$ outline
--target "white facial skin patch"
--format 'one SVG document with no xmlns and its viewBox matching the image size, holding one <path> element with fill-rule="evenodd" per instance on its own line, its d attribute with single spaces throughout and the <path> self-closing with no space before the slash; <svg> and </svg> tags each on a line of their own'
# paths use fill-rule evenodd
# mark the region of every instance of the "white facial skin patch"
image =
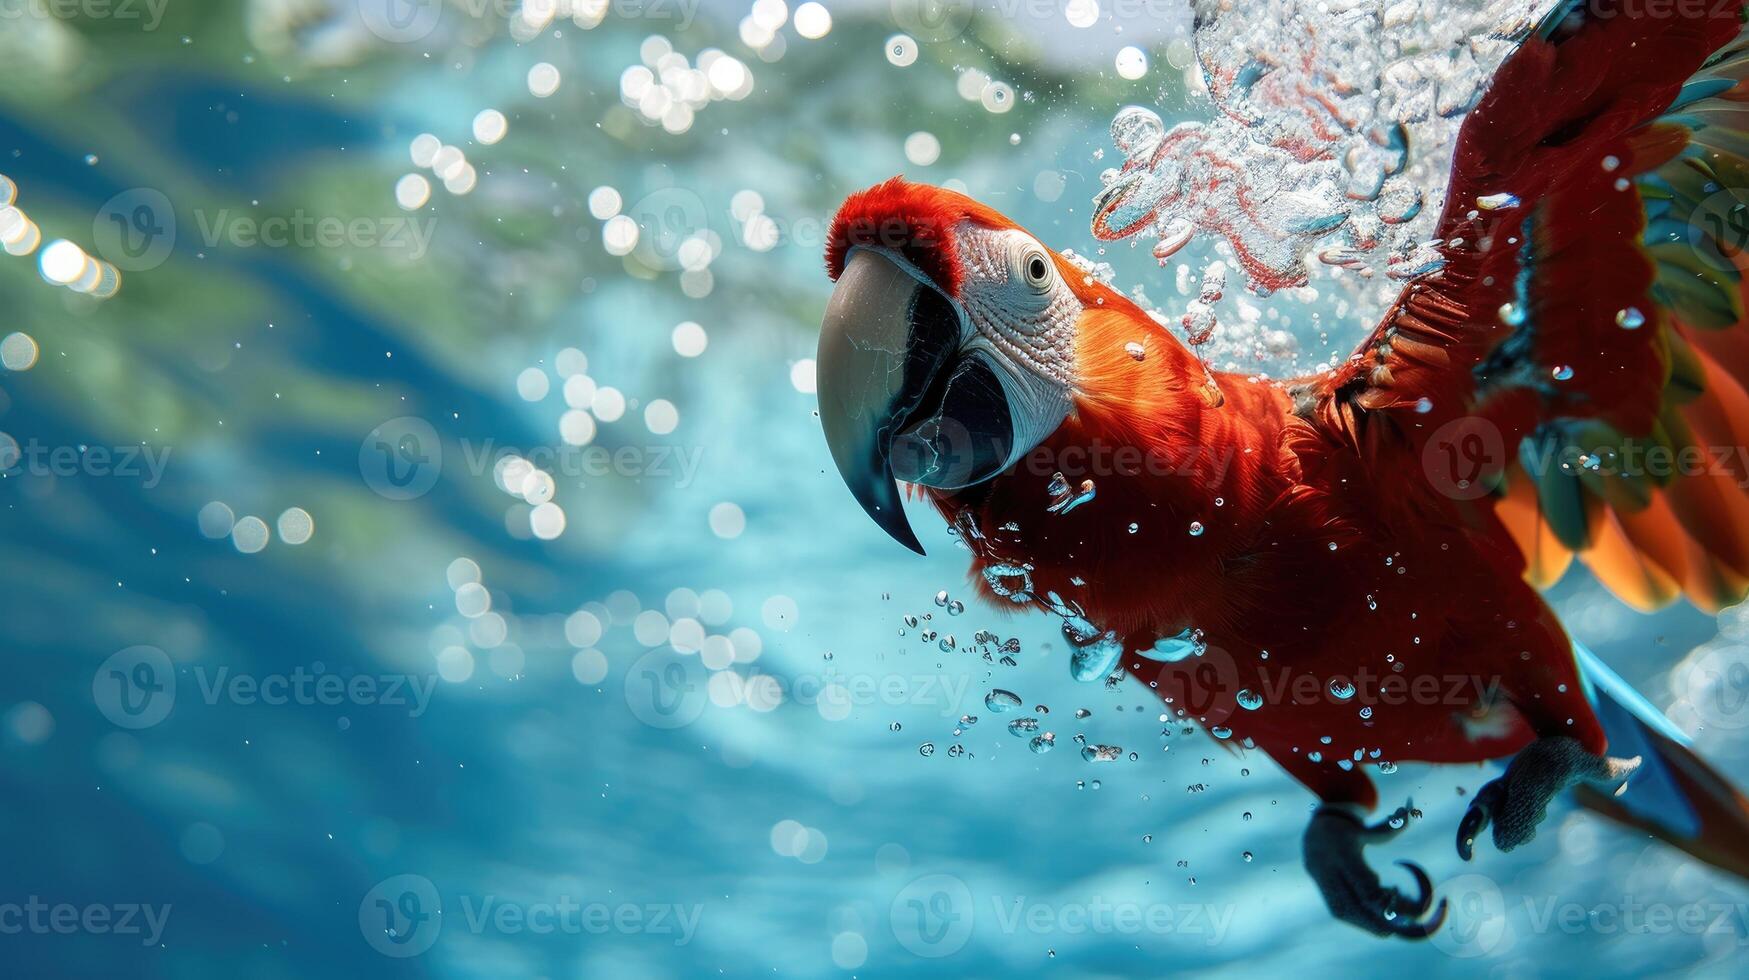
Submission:
<svg viewBox="0 0 1749 980">
<path fill-rule="evenodd" d="M 1050 253 L 1031 236 L 1019 230 L 993 230 L 967 222 L 959 226 L 954 237 L 964 272 L 959 298 L 972 330 L 963 348 L 968 352 L 982 352 L 995 367 L 1012 412 L 1014 443 L 1010 465 L 1049 436 L 1069 413 L 1074 361 L 1074 324 L 1084 307 L 1061 276 Z"/>
</svg>

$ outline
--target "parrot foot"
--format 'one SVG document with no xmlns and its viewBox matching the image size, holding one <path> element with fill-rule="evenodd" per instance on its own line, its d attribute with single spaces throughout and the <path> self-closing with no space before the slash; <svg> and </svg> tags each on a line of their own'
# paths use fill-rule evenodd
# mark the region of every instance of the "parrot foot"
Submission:
<svg viewBox="0 0 1749 980">
<path fill-rule="evenodd" d="M 1546 816 L 1547 805 L 1558 793 L 1580 783 L 1604 786 L 1619 785 L 1640 766 L 1640 758 L 1624 759 L 1597 756 L 1585 751 L 1577 740 L 1563 735 L 1540 738 L 1519 752 L 1508 765 L 1505 774 L 1479 788 L 1457 831 L 1457 851 L 1464 861 L 1472 860 L 1475 839 L 1491 825 L 1495 846 L 1504 853 L 1534 838 L 1538 826 Z"/>
<path fill-rule="evenodd" d="M 1318 886 L 1333 916 L 1376 935 L 1420 939 L 1433 935 L 1444 922 L 1448 905 L 1442 898 L 1434 910 L 1434 891 L 1430 878 L 1420 866 L 1408 861 L 1397 862 L 1414 877 L 1419 895 L 1413 898 L 1396 889 L 1384 886 L 1362 856 L 1365 846 L 1393 839 L 1407 826 L 1412 810 L 1412 802 L 1374 826 L 1366 826 L 1357 810 L 1329 803 L 1318 807 L 1303 837 L 1303 859 L 1308 872 Z"/>
</svg>

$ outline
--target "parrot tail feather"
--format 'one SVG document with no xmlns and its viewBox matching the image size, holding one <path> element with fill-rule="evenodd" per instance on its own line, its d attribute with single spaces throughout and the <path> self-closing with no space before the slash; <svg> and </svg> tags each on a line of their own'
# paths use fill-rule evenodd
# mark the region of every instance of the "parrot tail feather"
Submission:
<svg viewBox="0 0 1749 980">
<path fill-rule="evenodd" d="M 1618 793 L 1613 795 L 1590 786 L 1581 787 L 1576 794 L 1579 804 L 1616 822 L 1648 833 L 1711 865 L 1749 880 L 1749 800 L 1691 749 L 1688 738 L 1656 708 L 1578 642 L 1573 643 L 1589 698 L 1606 732 L 1611 757 L 1641 757 L 1641 765 Z"/>
</svg>

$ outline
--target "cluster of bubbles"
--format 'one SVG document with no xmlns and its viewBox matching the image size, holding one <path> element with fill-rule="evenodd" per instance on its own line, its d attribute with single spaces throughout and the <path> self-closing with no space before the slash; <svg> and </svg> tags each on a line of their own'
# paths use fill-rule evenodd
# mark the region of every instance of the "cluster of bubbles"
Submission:
<svg viewBox="0 0 1749 980">
<path fill-rule="evenodd" d="M 595 437 L 598 423 L 618 422 L 627 411 L 628 399 L 619 389 L 600 384 L 588 374 L 589 363 L 586 355 L 575 347 L 566 347 L 553 358 L 552 374 L 538 366 L 530 366 L 517 375 L 516 386 L 519 396 L 526 401 L 536 403 L 544 401 L 552 393 L 555 376 L 567 410 L 559 419 L 559 435 L 566 444 L 574 446 L 588 445 Z M 653 433 L 662 434 L 672 431 L 674 425 L 661 426 L 660 421 L 673 407 L 660 399 L 646 406 L 646 418 Z"/>
<path fill-rule="evenodd" d="M 508 642 L 511 623 L 504 614 L 494 609 L 494 597 L 484 584 L 480 566 L 470 558 L 459 557 L 446 567 L 446 581 L 452 591 L 456 611 L 465 623 L 465 632 L 453 626 L 442 627 L 432 636 L 437 673 L 447 683 L 461 683 L 471 679 L 475 670 L 475 655 L 469 646 L 486 652 L 493 672 L 506 679 L 513 679 L 522 673 L 526 658 L 520 646 Z"/>
<path fill-rule="evenodd" d="M 411 141 L 409 151 L 411 160 L 416 167 L 430 170 L 449 193 L 459 196 L 469 194 L 477 185 L 479 175 L 460 147 L 444 143 L 432 133 L 421 133 Z M 395 189 L 395 196 L 399 206 L 408 211 L 420 209 L 428 202 L 432 188 L 429 180 L 420 173 L 409 173 L 398 180 Z M 477 136 L 482 128 L 480 120 L 476 119 L 475 128 Z M 502 138 L 504 129 L 497 130 L 497 137 Z"/>
<path fill-rule="evenodd" d="M 993 114 L 1005 114 L 1013 109 L 1017 96 L 1013 87 L 1007 82 L 995 79 L 978 68 L 967 67 L 961 70 L 956 83 L 956 92 L 963 100 L 980 104 L 985 110 Z"/>
<path fill-rule="evenodd" d="M 212 540 L 230 539 L 236 550 L 244 554 L 254 554 L 263 551 L 269 544 L 273 531 L 277 530 L 280 540 L 289 545 L 300 545 L 309 541 L 314 534 L 314 521 L 309 512 L 300 507 L 289 507 L 281 513 L 271 528 L 263 518 L 251 515 L 238 518 L 228 504 L 215 500 L 204 505 L 197 514 L 197 527 L 203 536 Z"/>
<path fill-rule="evenodd" d="M 723 253 L 724 243 L 717 231 L 697 224 L 703 212 L 691 213 L 695 205 L 702 210 L 702 203 L 686 191 L 670 188 L 656 191 L 633 207 L 634 213 L 624 213 L 624 198 L 615 187 L 604 185 L 592 190 L 586 202 L 591 215 L 602 222 L 601 237 L 604 250 L 615 257 L 632 257 L 644 270 L 680 269 L 679 284 L 684 295 L 699 300 L 712 293 L 716 281 L 710 266 Z M 751 193 L 754 204 L 736 203 L 737 214 L 747 214 L 750 222 L 743 227 L 758 227 L 770 237 L 760 239 L 761 251 L 776 245 L 777 233 L 775 223 L 763 213 L 763 200 L 751 191 L 742 191 L 734 197 L 738 203 Z"/>
<path fill-rule="evenodd" d="M 533 403 L 543 402 L 553 393 L 555 376 L 566 408 L 558 420 L 559 438 L 568 446 L 586 446 L 595 440 L 599 423 L 613 423 L 623 418 L 629 405 L 626 396 L 617 388 L 598 384 L 588 373 L 588 357 L 576 348 L 566 347 L 555 356 L 552 373 L 539 366 L 526 367 L 516 378 L 516 389 L 521 399 Z M 552 476 L 519 455 L 507 454 L 496 462 L 493 473 L 497 487 L 522 502 L 507 513 L 506 522 L 513 535 L 521 536 L 524 530 L 542 540 L 554 540 L 563 533 L 567 522 L 564 510 L 553 500 L 557 486 Z M 652 434 L 663 435 L 672 432 L 679 422 L 678 411 L 671 402 L 659 398 L 644 406 L 644 420 Z"/>
<path fill-rule="evenodd" d="M 522 0 L 520 7 L 510 16 L 509 27 L 512 38 L 518 43 L 528 43 L 559 20 L 567 20 L 578 28 L 590 30 L 600 25 L 610 10 L 612 0 Z"/>
<path fill-rule="evenodd" d="M 627 68 L 620 76 L 619 87 L 621 102 L 636 111 L 646 124 L 659 125 L 670 134 L 680 134 L 692 129 L 696 113 L 715 101 L 739 101 L 751 94 L 754 86 L 753 74 L 743 62 L 717 49 L 708 48 L 699 53 L 696 67 L 685 55 L 674 50 L 671 42 L 660 34 L 644 39 L 639 49 L 641 63 Z"/>
<path fill-rule="evenodd" d="M 1402 283 L 1438 270 L 1440 261 L 1435 233 L 1458 128 L 1499 65 L 1536 22 L 1550 0 L 1407 0 L 1390 4 L 1323 5 L 1305 0 L 1269 0 L 1239 10 L 1220 0 L 1196 0 L 1198 69 L 1189 78 L 1203 87 L 1219 114 L 1205 122 L 1185 122 L 1169 128 L 1150 109 L 1128 106 L 1113 119 L 1112 137 L 1125 160 L 1103 174 L 1094 228 L 1101 238 L 1152 237 L 1155 255 L 1163 264 L 1201 234 L 1220 239 L 1220 259 L 1234 265 L 1257 295 L 1309 287 L 1316 263 L 1328 267 L 1330 288 L 1351 310 L 1378 311 L 1397 288 L 1380 288 L 1379 279 Z M 1257 312 L 1239 306 L 1242 339 L 1224 352 L 1244 361 L 1268 354 Z M 1213 329 L 1211 310 L 1201 324 Z"/>
<path fill-rule="evenodd" d="M 820 3 L 809 0 L 797 6 L 792 14 L 785 0 L 755 0 L 748 14 L 738 24 L 738 33 L 741 41 L 768 63 L 781 59 L 787 49 L 787 42 L 782 30 L 786 24 L 792 24 L 796 35 L 805 40 L 817 40 L 826 36 L 832 28 L 832 18 L 829 10 Z"/>
<path fill-rule="evenodd" d="M 76 292 L 102 299 L 111 297 L 120 289 L 120 274 L 113 265 L 90 255 L 71 241 L 61 239 L 51 242 L 43 248 L 39 256 L 39 270 L 44 280 L 52 284 L 64 286 Z M 0 240 L 4 239 L 5 229 L 0 227 Z M 0 223 L 5 221 L 5 214 L 0 211 Z M 29 221 L 13 208 L 23 221 Z"/>
<path fill-rule="evenodd" d="M 745 626 L 723 629 L 733 617 L 734 605 L 729 595 L 721 590 L 672 589 L 654 608 L 646 608 L 635 592 L 619 589 L 599 601 L 589 601 L 567 614 L 516 614 L 510 610 L 508 598 L 487 588 L 479 564 L 466 556 L 454 559 L 445 570 L 457 617 L 434 628 L 429 643 L 440 677 L 451 684 L 469 681 L 476 671 L 476 654 L 483 653 L 493 674 L 507 680 L 521 677 L 528 658 L 523 647 L 570 651 L 570 673 L 579 684 L 594 686 L 606 680 L 611 664 L 603 651 L 615 630 L 624 629 L 639 649 L 669 646 L 676 653 L 698 657 L 703 668 L 719 673 L 757 661 L 764 650 L 760 632 Z M 718 684 L 712 699 L 720 706 L 737 703 L 736 699 L 755 684 L 735 673 L 736 684 Z M 753 697 L 744 702 L 767 711 L 777 702 Z"/>
<path fill-rule="evenodd" d="M 0 173 L 0 243 L 8 254 L 16 256 L 28 255 L 40 245 L 42 238 L 40 230 L 16 205 L 18 185 L 9 178 Z"/>
<path fill-rule="evenodd" d="M 743 244 L 753 252 L 767 252 L 776 246 L 781 238 L 781 230 L 774 219 L 766 213 L 764 197 L 753 189 L 743 189 L 732 196 L 730 204 L 731 215 L 740 226 Z"/>
<path fill-rule="evenodd" d="M 784 857 L 793 858 L 805 864 L 814 864 L 824 859 L 828 845 L 826 835 L 817 828 L 808 827 L 792 819 L 784 819 L 775 824 L 770 831 L 770 844 L 775 854 Z"/>
<path fill-rule="evenodd" d="M 513 507 L 506 515 L 507 528 L 516 536 L 525 525 L 533 537 L 543 540 L 554 540 L 562 534 L 567 524 L 566 512 L 553 499 L 556 489 L 556 482 L 551 475 L 519 455 L 509 454 L 500 458 L 493 467 L 493 478 L 499 489 L 523 502 L 523 506 Z"/>
</svg>

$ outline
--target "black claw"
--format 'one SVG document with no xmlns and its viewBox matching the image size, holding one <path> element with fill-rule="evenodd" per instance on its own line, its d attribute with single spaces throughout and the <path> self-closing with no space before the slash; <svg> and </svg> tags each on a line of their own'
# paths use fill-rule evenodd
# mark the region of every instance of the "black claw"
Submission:
<svg viewBox="0 0 1749 980">
<path fill-rule="evenodd" d="M 1417 919 L 1425 915 L 1432 906 L 1434 895 L 1434 888 L 1430 878 L 1421 866 L 1411 861 L 1398 859 L 1397 864 L 1407 870 L 1416 880 L 1419 895 L 1414 904 L 1414 915 Z"/>
<path fill-rule="evenodd" d="M 1431 917 L 1421 920 L 1409 920 L 1389 923 L 1389 929 L 1394 935 L 1407 939 L 1425 939 L 1436 933 L 1442 926 L 1447 916 L 1448 906 L 1447 900 L 1441 898 Z"/>
<path fill-rule="evenodd" d="M 1502 792 L 1500 780 L 1493 780 L 1479 789 L 1458 828 L 1456 841 L 1457 851 L 1463 861 L 1472 861 L 1475 840 L 1491 825 L 1494 806 Z"/>
<path fill-rule="evenodd" d="M 1457 852 L 1461 859 L 1467 862 L 1472 860 L 1475 840 L 1486 827 L 1488 823 L 1487 812 L 1473 805 L 1466 813 L 1461 822 L 1457 832 L 1456 845 Z"/>
<path fill-rule="evenodd" d="M 1379 936 L 1422 940 L 1437 931 L 1444 922 L 1447 905 L 1443 899 L 1435 906 L 1434 885 L 1424 869 L 1410 860 L 1397 862 L 1413 877 L 1416 887 L 1408 893 L 1382 885 L 1377 874 L 1368 867 L 1362 853 L 1366 846 L 1394 838 L 1405 827 L 1413 813 L 1412 803 L 1380 823 L 1369 826 L 1348 810 L 1324 807 L 1315 814 L 1304 839 L 1304 854 L 1308 870 L 1335 918 Z M 1402 826 L 1389 826 L 1396 819 Z"/>
</svg>

